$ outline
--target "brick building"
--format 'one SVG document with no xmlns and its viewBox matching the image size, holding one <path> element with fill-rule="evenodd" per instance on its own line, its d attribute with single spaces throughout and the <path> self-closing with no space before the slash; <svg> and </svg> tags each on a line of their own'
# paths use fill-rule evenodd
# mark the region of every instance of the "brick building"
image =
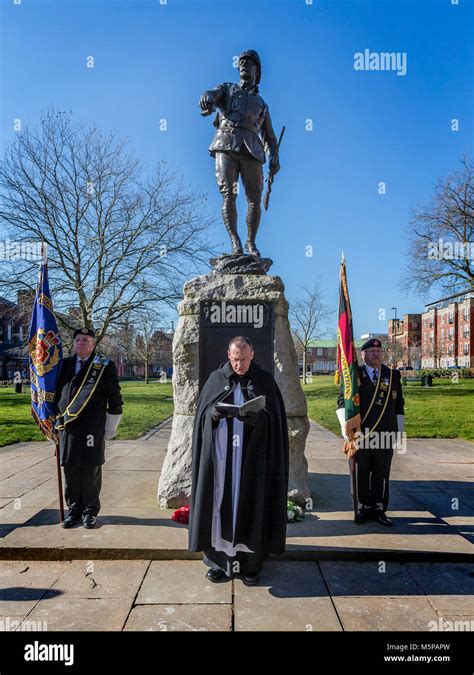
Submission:
<svg viewBox="0 0 474 675">
<path fill-rule="evenodd" d="M 28 355 L 25 346 L 25 341 L 27 337 L 28 325 L 25 312 L 23 311 L 21 295 L 17 304 L 4 298 L 0 297 L 0 382 L 12 381 L 16 373 L 20 373 L 22 379 L 28 379 L 29 375 Z"/>
<path fill-rule="evenodd" d="M 307 367 L 309 373 L 316 374 L 334 374 L 337 362 L 337 344 L 335 339 L 321 339 L 312 341 L 308 348 L 307 357 Z M 358 363 L 362 364 L 360 349 L 364 342 L 369 338 L 364 336 L 360 339 L 356 339 L 355 342 Z M 299 356 L 299 362 L 300 376 L 302 373 L 302 358 Z"/>
<path fill-rule="evenodd" d="M 422 314 L 404 314 L 402 318 L 388 320 L 388 341 L 387 350 L 390 355 L 390 364 L 398 368 L 406 368 L 419 369 L 421 366 L 421 361 L 422 351 L 421 347 L 422 337 Z"/>
<path fill-rule="evenodd" d="M 474 346 L 471 337 L 474 330 L 474 291 L 468 291 L 444 298 L 426 305 L 426 310 L 422 315 L 422 367 L 433 368 L 468 367 L 474 369 Z"/>
</svg>

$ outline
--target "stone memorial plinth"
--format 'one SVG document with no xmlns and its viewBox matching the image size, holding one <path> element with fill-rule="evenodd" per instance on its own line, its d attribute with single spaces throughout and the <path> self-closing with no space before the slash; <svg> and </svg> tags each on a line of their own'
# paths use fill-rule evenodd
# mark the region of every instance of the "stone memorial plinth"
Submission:
<svg viewBox="0 0 474 675">
<path fill-rule="evenodd" d="M 288 421 L 290 457 L 289 492 L 296 490 L 295 496 L 303 500 L 310 496 L 307 480 L 307 461 L 304 454 L 306 438 L 309 430 L 306 400 L 300 384 L 297 357 L 290 331 L 288 316 L 288 303 L 284 295 L 284 285 L 280 277 L 259 273 L 225 273 L 216 270 L 207 275 L 197 277 L 184 284 L 184 298 L 179 305 L 179 319 L 173 341 L 173 377 L 174 411 L 171 436 L 158 487 L 158 503 L 163 508 L 176 508 L 189 504 L 191 484 L 191 446 L 194 418 L 199 390 L 199 371 L 200 306 L 202 301 L 232 301 L 255 300 L 273 304 L 274 376 L 283 396 Z M 222 345 L 222 362 L 226 361 L 227 343 Z M 236 325 L 234 335 L 245 334 L 245 329 Z M 259 364 L 259 356 L 256 350 L 255 361 Z"/>
</svg>

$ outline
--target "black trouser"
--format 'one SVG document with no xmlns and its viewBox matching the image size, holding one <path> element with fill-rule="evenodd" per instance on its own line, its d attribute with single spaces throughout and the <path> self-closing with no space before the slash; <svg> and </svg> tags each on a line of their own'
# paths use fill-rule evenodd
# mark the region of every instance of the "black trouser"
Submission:
<svg viewBox="0 0 474 675">
<path fill-rule="evenodd" d="M 353 484 L 355 485 L 355 490 L 354 501 L 359 509 L 362 505 L 374 508 L 382 508 L 384 512 L 388 509 L 389 493 L 389 479 L 391 463 L 393 455 L 393 449 L 361 449 L 357 451 L 352 459 L 351 471 L 355 472 Z"/>
<path fill-rule="evenodd" d="M 100 502 L 99 497 L 102 481 L 102 466 L 79 464 L 81 465 L 67 465 L 63 466 L 65 478 L 65 497 L 69 510 L 70 515 L 79 518 L 83 515 L 91 515 L 96 516 L 100 509 Z"/>
</svg>

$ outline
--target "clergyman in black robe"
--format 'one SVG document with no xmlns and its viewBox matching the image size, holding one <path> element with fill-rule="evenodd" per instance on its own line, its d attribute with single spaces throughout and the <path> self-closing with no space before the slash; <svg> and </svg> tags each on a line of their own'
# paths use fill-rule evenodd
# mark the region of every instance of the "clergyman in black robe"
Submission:
<svg viewBox="0 0 474 675">
<path fill-rule="evenodd" d="M 239 336 L 229 342 L 228 361 L 211 373 L 200 394 L 195 418 L 192 448 L 192 486 L 189 528 L 189 551 L 203 551 L 203 561 L 210 569 L 206 576 L 212 581 L 221 581 L 240 573 L 245 583 L 256 584 L 264 560 L 270 553 L 281 554 L 285 551 L 289 460 L 288 433 L 285 409 L 281 393 L 271 373 L 264 370 L 253 360 L 254 352 L 250 338 Z M 265 408 L 257 412 L 237 417 L 230 417 L 216 410 L 216 403 L 223 402 L 238 405 L 261 395 L 265 395 Z"/>
</svg>

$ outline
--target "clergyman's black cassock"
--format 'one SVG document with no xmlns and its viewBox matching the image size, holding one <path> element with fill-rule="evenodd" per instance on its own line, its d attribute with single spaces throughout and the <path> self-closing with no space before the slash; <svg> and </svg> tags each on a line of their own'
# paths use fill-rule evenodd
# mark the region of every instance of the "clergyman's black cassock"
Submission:
<svg viewBox="0 0 474 675">
<path fill-rule="evenodd" d="M 362 505 L 387 511 L 389 498 L 389 480 L 393 451 L 392 442 L 393 436 L 398 430 L 397 415 L 404 415 L 404 403 L 400 372 L 381 363 L 378 394 L 374 399 L 376 389 L 364 365 L 358 367 L 361 425 L 362 435 L 367 437 L 361 442 L 361 447 L 349 461 L 353 477 L 354 503 L 355 510 L 360 509 Z M 344 395 L 341 387 L 338 399 L 338 409 L 344 407 Z M 387 402 L 384 410 L 385 398 L 387 396 Z M 392 435 L 382 434 L 390 431 Z"/>
<path fill-rule="evenodd" d="M 285 408 L 281 393 L 272 375 L 253 361 L 244 377 L 237 378 L 229 361 L 211 373 L 200 394 L 195 418 L 192 445 L 192 491 L 191 495 L 188 550 L 193 551 L 206 551 L 211 549 L 214 488 L 214 476 L 213 453 L 215 423 L 212 419 L 211 412 L 216 402 L 230 398 L 239 381 L 250 383 L 250 388 L 244 389 L 247 393 L 246 398 L 266 395 L 266 408 L 257 413 L 257 421 L 253 428 L 245 424 L 239 496 L 235 527 L 231 541 L 234 545 L 243 544 L 259 555 L 270 553 L 281 554 L 285 549 L 287 514 L 287 500 L 289 465 L 288 433 Z"/>
</svg>

